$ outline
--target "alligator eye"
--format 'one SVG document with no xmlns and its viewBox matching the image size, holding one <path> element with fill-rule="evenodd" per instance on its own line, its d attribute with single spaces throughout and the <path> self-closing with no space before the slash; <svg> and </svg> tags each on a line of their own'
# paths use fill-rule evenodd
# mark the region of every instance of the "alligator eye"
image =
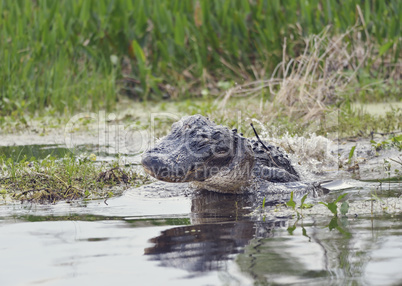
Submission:
<svg viewBox="0 0 402 286">
<path fill-rule="evenodd" d="M 222 133 L 218 131 L 219 132 L 217 132 L 212 135 L 212 139 L 217 140 L 221 137 Z"/>
<path fill-rule="evenodd" d="M 154 147 L 154 148 L 149 151 L 149 152 L 153 153 L 157 153 L 161 151 L 162 150 L 158 147 Z"/>
<path fill-rule="evenodd" d="M 201 139 L 197 145 L 199 146 L 197 147 L 203 147 L 209 143 L 209 139 L 208 138 L 204 138 L 202 139 Z"/>
<path fill-rule="evenodd" d="M 217 147 L 216 147 L 214 151 L 218 154 L 226 154 L 228 152 L 229 148 L 225 147 L 221 147 L 219 146 Z"/>
</svg>

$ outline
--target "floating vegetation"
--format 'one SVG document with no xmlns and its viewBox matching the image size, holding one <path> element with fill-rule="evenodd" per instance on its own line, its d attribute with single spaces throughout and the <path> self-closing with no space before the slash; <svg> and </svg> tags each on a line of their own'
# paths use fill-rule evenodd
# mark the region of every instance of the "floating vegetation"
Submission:
<svg viewBox="0 0 402 286">
<path fill-rule="evenodd" d="M 61 200 L 93 199 L 106 198 L 119 194 L 128 186 L 135 186 L 148 183 L 150 181 L 146 177 L 139 174 L 134 170 L 120 167 L 117 162 L 109 163 L 96 163 L 94 155 L 83 158 L 76 158 L 71 154 L 59 159 L 49 155 L 44 159 L 39 161 L 32 157 L 29 160 L 25 157 L 17 163 L 11 159 L 0 158 L 0 195 L 5 200 L 17 200 L 23 202 L 48 203 L 55 203 Z"/>
</svg>

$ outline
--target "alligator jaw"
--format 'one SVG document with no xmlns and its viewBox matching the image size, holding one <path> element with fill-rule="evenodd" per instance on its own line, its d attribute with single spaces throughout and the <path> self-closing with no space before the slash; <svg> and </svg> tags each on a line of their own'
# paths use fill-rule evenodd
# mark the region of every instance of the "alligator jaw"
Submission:
<svg viewBox="0 0 402 286">
<path fill-rule="evenodd" d="M 143 167 L 146 173 L 154 177 L 155 176 L 153 172 L 152 173 L 152 169 L 151 171 L 147 166 L 143 165 Z"/>
<path fill-rule="evenodd" d="M 169 175 L 171 176 L 161 176 L 156 173 L 151 169 L 149 168 L 145 165 L 143 165 L 143 167 L 146 173 L 157 179 L 162 181 L 169 182 L 174 183 L 172 182 L 179 183 L 184 181 L 180 178 L 176 177 Z"/>
</svg>

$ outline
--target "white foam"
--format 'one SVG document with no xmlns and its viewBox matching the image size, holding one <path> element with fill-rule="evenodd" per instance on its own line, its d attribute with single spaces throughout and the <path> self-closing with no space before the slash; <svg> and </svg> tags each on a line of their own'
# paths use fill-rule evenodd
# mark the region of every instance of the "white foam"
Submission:
<svg viewBox="0 0 402 286">
<path fill-rule="evenodd" d="M 282 147 L 288 154 L 295 169 L 301 176 L 307 180 L 316 178 L 317 175 L 332 171 L 338 171 L 338 161 L 337 154 L 334 154 L 333 150 L 336 149 L 337 144 L 331 140 L 323 136 L 313 133 L 307 136 L 290 135 L 287 131 L 283 136 L 278 136 L 276 130 L 268 132 L 266 127 L 262 123 L 255 119 L 253 121 L 257 122 L 262 129 L 260 136 L 263 141 Z"/>
</svg>

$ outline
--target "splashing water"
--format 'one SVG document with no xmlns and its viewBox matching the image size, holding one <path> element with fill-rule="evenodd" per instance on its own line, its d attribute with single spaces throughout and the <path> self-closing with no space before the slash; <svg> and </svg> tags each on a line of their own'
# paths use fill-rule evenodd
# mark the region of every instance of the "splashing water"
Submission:
<svg viewBox="0 0 402 286">
<path fill-rule="evenodd" d="M 305 137 L 306 136 L 290 135 L 287 131 L 283 136 L 278 136 L 278 130 L 274 129 L 268 131 L 265 125 L 256 119 L 251 120 L 258 123 L 261 128 L 261 139 L 267 142 L 273 143 L 274 145 L 282 147 L 287 152 L 297 171 L 302 177 L 308 180 L 315 179 L 317 175 L 321 175 L 324 173 L 338 170 L 338 159 L 335 150 L 337 150 L 337 144 L 331 140 L 322 136 L 313 133 Z"/>
</svg>

